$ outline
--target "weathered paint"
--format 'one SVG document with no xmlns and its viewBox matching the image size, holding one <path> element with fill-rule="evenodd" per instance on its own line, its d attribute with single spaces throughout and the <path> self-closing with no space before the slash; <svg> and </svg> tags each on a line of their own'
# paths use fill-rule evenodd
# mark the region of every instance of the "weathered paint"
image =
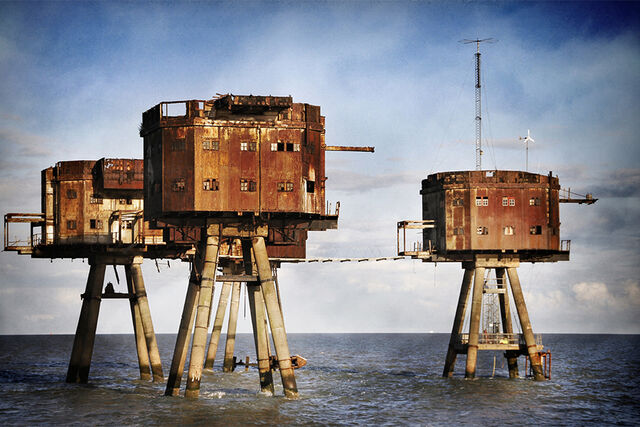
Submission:
<svg viewBox="0 0 640 427">
<path fill-rule="evenodd" d="M 430 247 L 443 254 L 459 251 L 560 251 L 558 196 L 559 186 L 557 177 L 514 171 L 463 171 L 432 174 L 422 181 L 423 218 L 437 221 L 435 228 L 424 230 L 424 247 Z"/>
</svg>

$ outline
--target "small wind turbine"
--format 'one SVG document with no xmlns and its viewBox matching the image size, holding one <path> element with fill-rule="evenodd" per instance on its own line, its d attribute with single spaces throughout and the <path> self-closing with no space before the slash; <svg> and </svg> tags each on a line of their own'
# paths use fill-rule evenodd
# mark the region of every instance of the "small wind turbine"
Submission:
<svg viewBox="0 0 640 427">
<path fill-rule="evenodd" d="M 535 142 L 535 141 L 530 135 L 530 131 L 528 128 L 527 132 L 527 136 L 525 137 L 519 137 L 519 140 L 523 140 L 525 142 L 526 150 L 526 167 L 525 171 L 528 172 L 528 143 L 531 142 Z"/>
</svg>

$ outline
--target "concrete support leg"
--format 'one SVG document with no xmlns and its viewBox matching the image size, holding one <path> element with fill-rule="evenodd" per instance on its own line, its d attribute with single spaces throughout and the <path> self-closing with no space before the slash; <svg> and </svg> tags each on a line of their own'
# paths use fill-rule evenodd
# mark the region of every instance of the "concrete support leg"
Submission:
<svg viewBox="0 0 640 427">
<path fill-rule="evenodd" d="M 535 380 L 543 380 L 545 379 L 540 358 L 538 354 L 537 347 L 532 329 L 531 324 L 525 303 L 516 268 L 508 268 L 507 272 L 512 291 L 515 304 L 523 333 Z"/>
<path fill-rule="evenodd" d="M 179 395 L 180 386 L 192 331 L 198 298 L 200 285 L 197 272 L 199 263 L 194 261 L 196 265 L 192 267 L 191 275 L 188 286 L 180 324 L 175 346 L 172 362 L 165 392 L 166 396 L 175 396 Z"/>
<path fill-rule="evenodd" d="M 479 330 L 481 313 L 483 289 L 484 285 L 485 268 L 481 267 L 477 267 L 475 270 L 473 291 L 470 317 L 469 336 L 465 374 L 465 378 L 474 378 L 476 370 L 478 345 L 479 341 Z"/>
<path fill-rule="evenodd" d="M 143 380 L 151 380 L 151 373 L 149 357 L 140 311 L 137 298 L 135 293 L 135 289 L 132 278 L 130 265 L 125 265 L 125 272 L 128 292 L 130 295 L 130 306 L 135 339 L 139 365 L 140 377 Z"/>
<path fill-rule="evenodd" d="M 460 340 L 460 335 L 462 332 L 464 316 L 466 311 L 466 307 L 473 277 L 474 269 L 470 268 L 465 268 L 465 270 L 456 311 L 451 335 L 443 372 L 443 377 L 451 377 L 453 374 L 455 364 L 457 357 L 457 353 L 455 346 Z"/>
<path fill-rule="evenodd" d="M 187 397 L 198 397 L 199 395 L 201 376 L 205 357 L 205 353 L 208 331 L 208 323 L 210 312 L 211 297 L 215 280 L 220 240 L 220 227 L 217 225 L 208 225 L 206 232 L 206 244 L 204 262 L 202 273 L 199 297 L 194 330 L 185 395 Z"/>
<path fill-rule="evenodd" d="M 162 366 L 155 334 L 154 332 L 152 320 L 141 268 L 142 257 L 135 257 L 133 262 L 130 267 L 131 271 L 131 278 L 132 278 L 137 299 L 137 304 L 139 308 L 141 316 L 141 320 L 144 331 L 154 382 L 160 382 L 164 381 Z"/>
<path fill-rule="evenodd" d="M 496 276 L 499 288 L 504 289 L 504 293 L 499 294 L 499 301 L 503 333 L 509 334 L 513 334 L 513 329 L 510 310 L 510 306 L 506 272 L 505 268 L 496 268 Z M 508 351 L 504 353 L 507 360 L 510 378 L 517 378 L 519 377 L 517 359 L 518 355 L 517 352 Z"/>
<path fill-rule="evenodd" d="M 235 368 L 233 359 L 234 355 L 235 341 L 239 308 L 239 304 L 241 284 L 240 282 L 233 283 L 228 323 L 224 360 L 223 372 L 233 372 L 234 368 Z"/>
<path fill-rule="evenodd" d="M 284 392 L 285 396 L 291 398 L 298 397 L 298 392 L 291 360 L 285 329 L 283 316 L 280 308 L 266 248 L 265 242 L 263 237 L 256 237 L 252 239 L 253 251 L 256 262 L 263 295 L 273 338 L 283 384 Z"/>
<path fill-rule="evenodd" d="M 213 368 L 215 358 L 218 346 L 227 306 L 231 289 L 231 282 L 224 282 L 222 287 L 214 320 L 213 328 L 210 339 L 204 368 Z"/>
<path fill-rule="evenodd" d="M 83 301 L 75 336 L 70 362 L 67 373 L 66 382 L 71 383 L 87 383 L 92 356 L 101 299 L 102 287 L 104 280 L 105 268 L 105 264 L 90 261 L 91 265 L 88 279 L 83 297 Z"/>
<path fill-rule="evenodd" d="M 273 395 L 274 391 L 273 377 L 269 357 L 269 353 L 268 342 L 269 338 L 266 325 L 266 319 L 264 301 L 261 289 L 258 282 L 247 283 L 247 289 L 251 316 L 256 354 L 258 364 L 261 392 Z"/>
</svg>

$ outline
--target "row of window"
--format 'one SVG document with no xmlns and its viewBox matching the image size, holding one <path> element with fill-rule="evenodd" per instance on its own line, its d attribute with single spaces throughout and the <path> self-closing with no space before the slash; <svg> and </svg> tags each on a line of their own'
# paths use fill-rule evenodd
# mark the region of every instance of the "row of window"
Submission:
<svg viewBox="0 0 640 427">
<path fill-rule="evenodd" d="M 240 179 L 240 191 L 255 192 L 257 188 L 257 185 L 255 181 L 246 179 Z M 219 191 L 219 181 L 216 179 L 211 178 L 203 180 L 203 191 Z M 291 182 L 277 182 L 277 192 L 292 192 L 294 189 L 294 184 Z M 179 192 L 185 192 L 185 178 L 180 178 L 173 181 L 172 191 Z M 307 181 L 307 192 L 313 193 L 315 189 L 315 181 Z"/>
<path fill-rule="evenodd" d="M 90 229 L 99 230 L 103 230 L 103 221 L 99 219 L 90 219 L 89 226 L 90 224 Z M 67 230 L 77 230 L 77 220 L 67 220 Z M 132 225 L 131 221 L 122 221 L 121 226 L 125 229 L 131 229 Z"/>
<path fill-rule="evenodd" d="M 475 205 L 479 207 L 483 207 L 489 206 L 489 200 L 487 196 L 479 197 L 481 196 L 475 198 Z M 506 196 L 502 198 L 502 206 L 516 206 L 516 199 L 513 197 L 508 197 Z M 540 206 L 540 198 L 534 197 L 529 199 L 529 206 Z M 463 206 L 465 201 L 461 198 L 457 198 L 453 200 L 453 206 Z"/>
<path fill-rule="evenodd" d="M 541 235 L 542 231 L 542 226 L 538 225 L 534 225 L 529 228 L 529 234 L 534 235 Z M 515 226 L 505 226 L 502 230 L 504 235 L 509 235 L 507 236 L 515 235 Z M 476 229 L 476 235 L 488 235 L 489 231 L 487 227 L 482 226 L 478 226 Z M 464 227 L 455 227 L 453 231 L 453 235 L 464 235 Z"/>
<path fill-rule="evenodd" d="M 278 141 L 270 144 L 270 151 L 289 152 L 300 152 L 300 144 L 298 143 Z M 218 151 L 220 146 L 219 140 L 207 140 L 202 140 L 202 145 L 204 150 Z M 242 141 L 240 144 L 240 151 L 257 152 L 257 142 L 253 141 Z M 178 139 L 171 142 L 171 151 L 184 151 L 186 146 L 184 139 Z"/>
</svg>

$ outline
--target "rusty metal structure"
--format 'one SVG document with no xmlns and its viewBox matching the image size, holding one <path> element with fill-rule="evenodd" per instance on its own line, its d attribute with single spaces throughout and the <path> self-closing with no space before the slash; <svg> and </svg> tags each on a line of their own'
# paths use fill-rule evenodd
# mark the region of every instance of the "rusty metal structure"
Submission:
<svg viewBox="0 0 640 427">
<path fill-rule="evenodd" d="M 291 358 L 275 276 L 283 255 L 291 260 L 304 258 L 307 232 L 337 228 L 339 203 L 333 211 L 325 199 L 325 151 L 373 151 L 372 147 L 349 147 L 325 146 L 324 118 L 318 106 L 293 102 L 292 97 L 223 95 L 214 99 L 162 102 L 143 113 L 140 135 L 144 138 L 145 216 L 154 226 L 165 230 L 165 236 L 195 243 L 196 249 L 165 395 L 178 395 L 190 340 L 191 348 L 185 393 L 187 397 L 198 397 L 203 366 L 212 368 L 226 306 L 231 292 L 231 305 L 224 365 L 226 371 L 233 370 L 233 340 L 240 282 L 247 284 L 261 388 L 263 392 L 273 394 L 273 359 L 268 331 L 270 327 L 285 396 L 296 397 L 298 393 L 294 372 L 298 358 Z M 216 280 L 223 283 L 208 349 L 206 343 Z M 224 258 L 225 248 L 237 255 Z M 216 277 L 217 268 L 223 269 L 223 276 Z"/>
<path fill-rule="evenodd" d="M 540 336 L 534 336 L 517 272 L 520 262 L 546 262 L 569 261 L 570 241 L 560 239 L 559 204 L 569 197 L 560 197 L 561 188 L 557 177 L 518 171 L 487 170 L 434 173 L 421 182 L 423 220 L 398 222 L 397 255 L 407 256 L 427 262 L 462 262 L 464 274 L 443 374 L 446 378 L 452 376 L 458 354 L 467 354 L 465 376 L 472 379 L 475 375 L 478 350 L 503 350 L 507 359 L 510 377 L 518 377 L 517 356 L 524 355 L 529 358 L 534 379 L 543 380 L 545 376 L 540 356 L 543 348 Z M 514 333 L 508 287 L 509 282 L 522 333 Z M 407 245 L 407 230 L 422 232 L 422 241 Z M 468 333 L 463 333 L 465 316 L 470 293 L 471 297 Z M 598 200 L 589 195 L 581 199 L 572 198 L 570 202 L 591 204 Z M 481 333 L 481 315 L 484 311 L 485 319 Z M 495 271 L 494 278 L 488 273 Z M 497 307 L 492 314 L 491 306 Z"/>
<path fill-rule="evenodd" d="M 142 258 L 163 258 L 186 259 L 194 253 L 193 246 L 164 240 L 163 230 L 153 229 L 143 217 L 143 162 L 139 159 L 104 159 L 97 160 L 61 161 L 41 172 L 41 213 L 10 213 L 5 215 L 4 249 L 37 258 L 88 258 L 90 269 L 75 337 L 66 382 L 86 383 L 88 379 L 100 306 L 103 299 L 129 299 L 141 378 L 163 381 L 163 373 L 141 269 Z M 112 285 L 103 292 L 105 269 L 112 265 L 119 281 L 116 266 L 124 266 L 127 288 L 127 293 L 115 293 Z M 23 240 L 13 239 L 12 228 L 27 223 L 30 227 L 28 237 Z"/>
</svg>

